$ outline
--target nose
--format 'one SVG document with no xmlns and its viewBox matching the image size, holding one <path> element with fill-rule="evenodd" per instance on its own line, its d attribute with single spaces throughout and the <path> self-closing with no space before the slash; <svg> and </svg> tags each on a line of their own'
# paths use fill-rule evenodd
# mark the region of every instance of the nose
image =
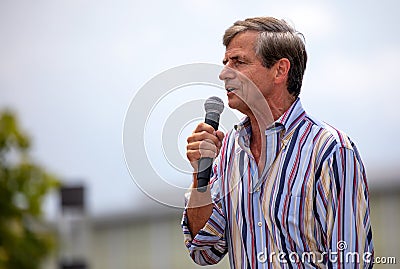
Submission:
<svg viewBox="0 0 400 269">
<path fill-rule="evenodd" d="M 224 81 L 228 79 L 234 79 L 236 75 L 235 76 L 235 71 L 227 66 L 224 66 L 224 67 L 221 71 L 219 75 L 219 79 Z"/>
</svg>

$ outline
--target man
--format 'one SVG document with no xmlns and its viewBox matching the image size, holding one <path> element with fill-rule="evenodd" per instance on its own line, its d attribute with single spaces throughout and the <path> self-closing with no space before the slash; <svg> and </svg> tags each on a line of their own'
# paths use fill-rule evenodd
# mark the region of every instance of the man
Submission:
<svg viewBox="0 0 400 269">
<path fill-rule="evenodd" d="M 229 107 L 238 110 L 246 115 L 245 119 L 226 135 L 204 123 L 199 124 L 187 141 L 187 156 L 194 169 L 192 186 L 182 222 L 186 245 L 193 260 L 200 265 L 216 264 L 228 251 L 231 268 L 371 268 L 373 255 L 372 236 L 369 215 L 369 201 L 365 170 L 355 145 L 344 133 L 309 116 L 302 107 L 299 96 L 303 76 L 306 66 L 307 56 L 302 35 L 283 21 L 268 17 L 259 17 L 237 22 L 226 31 L 223 39 L 226 50 L 223 62 L 225 66 L 220 75 L 225 84 Z M 204 193 L 197 191 L 197 162 L 201 157 L 217 157 L 213 165 L 213 172 L 208 190 Z"/>
</svg>

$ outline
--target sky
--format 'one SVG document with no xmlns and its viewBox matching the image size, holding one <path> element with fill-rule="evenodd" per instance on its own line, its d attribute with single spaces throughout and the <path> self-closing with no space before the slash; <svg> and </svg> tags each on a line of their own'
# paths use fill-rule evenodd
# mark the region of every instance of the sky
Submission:
<svg viewBox="0 0 400 269">
<path fill-rule="evenodd" d="M 272 16 L 290 21 L 305 37 L 309 59 L 300 96 L 304 107 L 312 115 L 346 132 L 356 143 L 364 161 L 371 187 L 394 179 L 400 175 L 396 170 L 400 160 L 400 149 L 393 137 L 400 131 L 397 108 L 399 94 L 397 90 L 398 65 L 400 61 L 399 2 L 394 0 L 372 1 L 245 1 L 177 0 L 168 1 L 88 0 L 31 1 L 19 0 L 1 0 L 0 8 L 0 109 L 11 108 L 17 115 L 24 130 L 30 134 L 33 144 L 32 157 L 67 183 L 84 183 L 87 187 L 89 213 L 98 216 L 118 212 L 129 212 L 137 208 L 155 205 L 154 200 L 142 193 L 131 176 L 125 161 L 123 139 L 125 119 L 131 102 L 146 83 L 161 73 L 177 66 L 196 63 L 220 64 L 223 56 L 222 33 L 236 20 L 257 16 Z M 155 149 L 150 153 L 152 162 L 167 166 L 161 152 Z M 190 98 L 179 94 L 171 108 L 194 99 L 196 89 Z M 46 205 L 48 212 L 55 212 L 55 198 L 50 198 Z M 190 178 L 177 173 L 181 185 L 189 185 Z M 178 142 L 181 154 L 185 138 L 181 135 Z M 146 180 L 146 171 L 144 171 L 141 179 Z M 149 133 L 147 141 L 153 138 Z M 153 110 L 161 115 L 162 111 Z"/>
</svg>

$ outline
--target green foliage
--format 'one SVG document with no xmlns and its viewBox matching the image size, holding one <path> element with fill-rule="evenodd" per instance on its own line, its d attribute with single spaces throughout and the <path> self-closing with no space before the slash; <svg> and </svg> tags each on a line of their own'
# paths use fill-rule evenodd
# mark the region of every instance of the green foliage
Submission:
<svg viewBox="0 0 400 269">
<path fill-rule="evenodd" d="M 41 208 L 44 197 L 50 190 L 59 187 L 59 181 L 53 176 L 49 174 L 40 166 L 34 163 L 30 158 L 28 152 L 30 148 L 30 140 L 28 136 L 21 131 L 15 118 L 11 112 L 4 112 L 0 114 L 0 269 L 34 269 L 39 268 L 41 263 L 53 248 L 55 243 L 54 238 L 49 229 L 44 226 L 42 219 L 42 212 Z"/>
</svg>

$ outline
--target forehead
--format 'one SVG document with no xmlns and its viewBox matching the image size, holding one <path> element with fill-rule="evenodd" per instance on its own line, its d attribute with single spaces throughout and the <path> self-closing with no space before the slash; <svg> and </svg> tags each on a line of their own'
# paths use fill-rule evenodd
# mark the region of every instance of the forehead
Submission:
<svg viewBox="0 0 400 269">
<path fill-rule="evenodd" d="M 226 48 L 225 57 L 226 58 L 230 57 L 237 54 L 245 54 L 249 56 L 251 55 L 255 55 L 255 43 L 259 34 L 258 32 L 252 31 L 245 31 L 234 36 Z"/>
</svg>

